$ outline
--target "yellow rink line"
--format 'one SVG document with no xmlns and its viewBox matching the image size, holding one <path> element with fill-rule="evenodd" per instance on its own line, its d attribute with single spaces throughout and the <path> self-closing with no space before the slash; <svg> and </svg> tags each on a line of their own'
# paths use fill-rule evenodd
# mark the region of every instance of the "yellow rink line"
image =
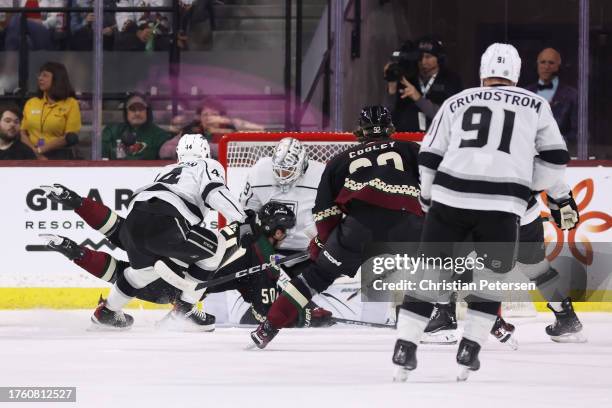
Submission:
<svg viewBox="0 0 612 408">
<path fill-rule="evenodd" d="M 60 309 L 91 309 L 96 308 L 100 294 L 106 298 L 111 288 L 39 288 L 29 287 L 27 288 L 0 288 L 0 309 L 32 309 L 37 308 Z M 160 305 L 136 299 L 127 304 L 127 308 L 160 309 L 169 309 L 169 305 Z"/>
<path fill-rule="evenodd" d="M 32 287 L 22 288 L 13 287 L 9 288 L 0 288 L 0 309 L 32 309 L 36 308 L 59 309 L 94 309 L 101 293 L 106 298 L 111 288 L 36 288 Z M 594 300 L 589 302 L 578 302 L 574 303 L 576 311 L 612 312 L 612 291 L 590 291 L 588 298 Z M 127 308 L 148 309 L 168 309 L 169 305 L 159 305 L 135 299 L 128 304 Z M 536 309 L 541 312 L 549 311 L 541 297 L 532 295 Z"/>
</svg>

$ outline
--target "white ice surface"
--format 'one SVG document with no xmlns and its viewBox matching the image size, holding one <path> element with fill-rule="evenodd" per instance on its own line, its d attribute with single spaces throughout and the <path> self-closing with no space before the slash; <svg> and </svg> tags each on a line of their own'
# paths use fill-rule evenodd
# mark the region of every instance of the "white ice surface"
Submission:
<svg viewBox="0 0 612 408">
<path fill-rule="evenodd" d="M 136 321 L 133 331 L 118 333 L 88 332 L 90 311 L 1 311 L 0 316 L 0 386 L 77 386 L 77 404 L 14 404 L 18 407 L 64 406 L 93 407 L 292 407 L 419 407 L 539 407 L 612 407 L 612 315 L 591 313 L 581 315 L 589 341 L 585 344 L 554 344 L 545 336 L 544 327 L 553 317 L 543 313 L 537 318 L 515 320 L 520 349 L 515 352 L 491 339 L 481 353 L 482 368 L 465 383 L 456 383 L 455 346 L 419 346 L 419 366 L 406 384 L 391 383 L 391 352 L 395 339 L 393 330 L 341 326 L 325 329 L 292 329 L 282 331 L 265 351 L 244 351 L 244 346 L 250 343 L 248 328 L 219 328 L 213 333 L 174 333 L 154 330 L 154 322 L 163 315 L 163 311 L 133 311 Z"/>
</svg>

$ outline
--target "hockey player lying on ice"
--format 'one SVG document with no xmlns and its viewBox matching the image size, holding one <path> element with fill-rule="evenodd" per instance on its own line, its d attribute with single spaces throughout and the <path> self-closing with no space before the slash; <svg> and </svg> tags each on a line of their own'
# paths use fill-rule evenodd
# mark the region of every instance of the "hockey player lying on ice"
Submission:
<svg viewBox="0 0 612 408">
<path fill-rule="evenodd" d="M 269 203 L 261 208 L 259 213 L 262 224 L 256 227 L 257 233 L 261 235 L 252 245 L 246 245 L 246 249 L 240 248 L 236 241 L 239 226 L 235 224 L 232 228 L 226 228 L 218 234 L 219 245 L 214 257 L 209 257 L 198 263 L 203 269 L 193 264 L 189 269 L 189 275 L 193 274 L 200 280 L 208 279 L 219 264 L 224 261 L 223 267 L 214 274 L 215 278 L 224 274 L 229 274 L 266 261 L 268 255 L 274 252 L 274 247 L 284 239 L 286 230 L 294 225 L 296 219 L 290 209 L 279 203 Z M 125 221 L 106 206 L 90 199 L 81 197 L 64 187 L 57 185 L 53 187 L 46 187 L 49 198 L 75 210 L 88 224 L 106 235 L 109 240 L 120 248 L 124 248 L 120 233 Z M 200 312 L 194 307 L 195 303 L 202 295 L 193 301 L 184 300 L 183 292 L 160 279 L 155 280 L 134 292 L 138 298 L 159 303 L 174 303 L 174 308 L 167 318 L 175 319 L 180 317 L 192 324 L 190 329 L 209 330 L 214 329 L 214 317 Z M 121 281 L 129 264 L 116 260 L 106 253 L 80 247 L 70 240 L 52 236 L 48 246 L 67 256 L 93 275 L 110 282 Z M 253 303 L 252 313 L 255 318 L 265 315 L 268 306 L 261 298 L 262 288 L 273 287 L 276 278 L 271 270 L 261 274 L 210 289 L 211 293 L 235 288 L 239 290 L 246 300 Z M 323 320 L 328 320 L 330 313 L 314 306 L 311 315 L 312 321 L 302 323 L 315 325 Z M 209 231 L 197 226 L 191 226 L 192 233 L 189 238 L 200 235 L 216 241 L 216 236 Z M 122 324 L 123 319 L 119 319 L 119 323 L 115 328 L 124 328 L 130 326 Z M 210 171 L 221 173 L 220 169 L 211 166 Z M 179 158 L 185 155 L 180 154 L 182 144 L 178 144 Z M 168 181 L 167 175 L 160 178 Z"/>
</svg>

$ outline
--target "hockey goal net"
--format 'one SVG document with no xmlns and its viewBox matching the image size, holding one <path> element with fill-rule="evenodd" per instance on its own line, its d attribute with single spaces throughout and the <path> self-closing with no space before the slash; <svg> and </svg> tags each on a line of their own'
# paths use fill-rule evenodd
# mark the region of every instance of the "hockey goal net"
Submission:
<svg viewBox="0 0 612 408">
<path fill-rule="evenodd" d="M 292 137 L 301 141 L 306 147 L 310 159 L 325 163 L 342 151 L 346 150 L 357 143 L 355 136 L 351 133 L 315 132 L 242 132 L 225 134 L 219 142 L 219 160 L 226 170 L 228 187 L 238 196 L 245 183 L 249 170 L 260 158 L 272 156 L 274 148 L 279 141 L 286 137 Z M 504 302 L 502 315 L 510 317 L 530 317 L 538 315 L 532 302 Z M 398 132 L 393 135 L 393 139 L 399 140 L 420 142 L 425 134 L 421 133 L 410 133 Z"/>
</svg>

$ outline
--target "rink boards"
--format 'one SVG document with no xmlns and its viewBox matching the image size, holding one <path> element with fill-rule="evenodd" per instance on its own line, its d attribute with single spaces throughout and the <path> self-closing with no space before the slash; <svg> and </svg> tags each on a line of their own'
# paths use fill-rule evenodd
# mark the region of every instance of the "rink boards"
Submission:
<svg viewBox="0 0 612 408">
<path fill-rule="evenodd" d="M 109 163 L 99 164 L 83 167 L 0 167 L 3 183 L 3 209 L 2 213 L 4 266 L 0 271 L 0 309 L 45 308 L 90 308 L 95 304 L 100 293 L 104 294 L 109 290 L 104 283 L 92 277 L 59 254 L 41 251 L 41 241 L 37 234 L 49 233 L 67 236 L 80 243 L 84 243 L 95 249 L 110 252 L 119 259 L 126 259 L 123 251 L 111 248 L 99 233 L 91 229 L 72 211 L 53 205 L 44 196 L 38 187 L 42 184 L 62 183 L 81 194 L 100 199 L 119 214 L 123 216 L 130 195 L 134 190 L 153 178 L 160 168 L 158 163 L 150 163 L 144 167 L 117 167 Z M 612 167 L 573 167 L 568 169 L 567 180 L 573 189 L 583 221 L 576 232 L 570 235 L 564 234 L 563 239 L 574 243 L 582 256 L 587 257 L 591 242 L 612 243 Z M 592 300 L 611 300 L 612 284 L 608 278 L 611 262 L 604 259 L 600 268 L 601 277 L 596 266 L 591 264 L 589 282 L 594 282 L 589 288 Z M 238 196 L 248 169 L 239 169 L 231 169 L 227 179 L 230 187 Z M 609 303 L 590 302 L 579 306 L 582 310 L 612 310 Z M 210 302 L 217 302 L 217 307 L 222 308 L 225 303 L 229 309 L 234 299 L 221 298 Z M 144 302 L 135 302 L 131 306 L 145 309 L 158 307 Z M 209 226 L 216 226 L 217 216 L 211 212 L 206 221 Z M 546 223 L 546 234 L 556 238 L 556 233 L 550 223 Z"/>
</svg>

